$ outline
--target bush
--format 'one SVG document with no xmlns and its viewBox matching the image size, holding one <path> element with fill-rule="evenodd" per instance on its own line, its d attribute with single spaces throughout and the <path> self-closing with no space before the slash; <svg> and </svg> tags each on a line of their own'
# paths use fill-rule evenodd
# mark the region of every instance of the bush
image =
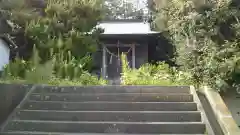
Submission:
<svg viewBox="0 0 240 135">
<path fill-rule="evenodd" d="M 32 57 L 31 60 L 27 61 L 22 60 L 18 58 L 17 59 L 6 66 L 4 71 L 3 74 L 2 82 L 11 83 L 18 83 L 39 84 L 61 85 L 104 85 L 108 82 L 104 80 L 90 74 L 86 71 L 84 70 L 84 66 L 88 61 L 84 59 L 78 61 L 74 59 L 75 58 L 71 56 L 71 60 L 70 58 L 69 61 L 59 61 L 62 63 L 58 63 L 53 59 L 48 61 L 42 64 L 40 62 L 40 57 L 39 57 L 37 49 L 34 49 L 34 52 Z M 72 63 L 79 63 L 79 65 L 76 65 Z M 57 57 L 52 57 L 55 58 Z"/>
<path fill-rule="evenodd" d="M 163 62 L 159 62 L 159 63 L 155 65 L 147 64 L 142 65 L 139 69 L 131 69 L 128 65 L 127 61 L 126 60 L 126 56 L 124 55 L 122 55 L 122 67 L 123 71 L 121 79 L 123 85 L 162 85 L 166 86 L 173 85 L 189 85 L 194 83 L 191 81 L 191 77 L 189 74 L 179 71 L 172 67 L 169 67 L 169 65 Z"/>
</svg>

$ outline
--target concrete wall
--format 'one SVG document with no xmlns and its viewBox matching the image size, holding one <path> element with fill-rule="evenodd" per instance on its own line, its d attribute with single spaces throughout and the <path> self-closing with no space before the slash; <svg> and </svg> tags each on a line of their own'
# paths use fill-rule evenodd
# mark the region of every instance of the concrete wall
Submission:
<svg viewBox="0 0 240 135">
<path fill-rule="evenodd" d="M 214 135 L 224 135 L 224 134 L 219 123 L 218 122 L 213 110 L 213 109 L 210 104 L 207 98 L 203 93 L 199 92 L 197 92 L 198 96 L 200 100 L 204 110 L 205 110 L 206 114 L 207 117 L 214 133 L 216 134 Z"/>
<path fill-rule="evenodd" d="M 229 102 L 231 104 L 225 104 L 229 101 L 226 100 L 226 96 L 227 97 L 231 98 L 231 96 L 227 96 L 230 94 L 231 90 L 227 90 L 229 91 L 223 95 L 220 95 L 219 92 L 206 86 L 204 86 L 198 91 L 200 92 L 206 96 L 206 98 L 210 105 L 213 111 L 217 121 L 219 124 L 224 134 L 225 135 L 240 135 L 240 130 L 236 122 L 236 117 L 234 121 L 233 113 L 232 109 L 236 109 L 237 108 L 236 106 L 232 108 L 232 107 L 228 106 L 233 103 Z M 223 100 L 224 98 L 225 100 L 225 101 Z M 221 94 L 223 94 L 222 92 Z M 239 102 L 238 103 L 239 105 Z"/>
<path fill-rule="evenodd" d="M 240 125 L 240 93 L 239 95 L 236 91 L 232 90 L 233 91 L 229 90 L 228 92 L 223 95 L 222 96 L 223 99 L 231 113 L 234 119 L 238 125 L 239 127 Z"/>
<path fill-rule="evenodd" d="M 14 109 L 20 103 L 24 97 L 26 93 L 31 87 L 30 85 L 26 85 L 8 84 L 0 84 L 0 124 L 2 124 L 6 119 L 9 115 Z"/>
</svg>

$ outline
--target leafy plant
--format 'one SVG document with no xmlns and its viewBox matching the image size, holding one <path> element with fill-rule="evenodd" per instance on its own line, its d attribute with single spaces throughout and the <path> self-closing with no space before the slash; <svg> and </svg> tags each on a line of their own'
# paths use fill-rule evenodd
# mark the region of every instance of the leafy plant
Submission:
<svg viewBox="0 0 240 135">
<path fill-rule="evenodd" d="M 102 8 L 103 0 L 52 0 L 40 1 L 43 3 L 34 3 L 38 1 L 12 0 L 2 0 L 0 3 L 0 17 L 12 24 L 11 30 L 7 32 L 11 35 L 16 43 L 16 48 L 14 51 L 20 55 L 16 59 L 6 66 L 3 78 L 8 81 L 12 80 L 16 81 L 21 80 L 26 83 L 43 83 L 61 85 L 59 84 L 88 85 L 106 84 L 107 82 L 87 73 L 91 71 L 92 65 L 91 53 L 95 52 L 98 42 L 98 36 L 100 32 L 98 29 L 95 29 L 96 24 L 102 19 Z M 24 57 L 22 56 L 29 53 L 33 55 L 30 57 Z M 18 34 L 20 34 L 22 38 L 19 40 Z M 92 34 L 88 34 L 91 30 Z"/>
<path fill-rule="evenodd" d="M 192 80 L 191 82 L 191 77 L 189 74 L 179 71 L 178 72 L 175 68 L 169 67 L 169 65 L 163 62 L 160 62 L 156 65 L 147 64 L 143 65 L 138 69 L 132 69 L 129 67 L 126 59 L 126 55 L 123 54 L 122 57 L 122 66 L 123 72 L 121 78 L 123 86 L 124 85 L 186 85 L 193 84 Z"/>
<path fill-rule="evenodd" d="M 69 61 L 64 61 L 58 60 L 62 63 L 57 63 L 55 59 L 55 55 L 52 60 L 50 60 L 44 63 L 40 63 L 41 60 L 38 54 L 38 50 L 34 47 L 33 55 L 31 59 L 30 60 L 26 62 L 18 58 L 5 67 L 5 69 L 3 73 L 3 76 L 2 81 L 9 83 L 21 83 L 40 84 L 61 85 L 103 85 L 107 84 L 107 81 L 92 75 L 87 72 L 84 68 L 84 64 L 88 64 L 86 63 L 90 60 L 87 58 L 80 60 L 75 60 L 70 54 L 69 57 Z M 76 65 L 73 63 L 80 63 L 80 65 Z"/>
</svg>

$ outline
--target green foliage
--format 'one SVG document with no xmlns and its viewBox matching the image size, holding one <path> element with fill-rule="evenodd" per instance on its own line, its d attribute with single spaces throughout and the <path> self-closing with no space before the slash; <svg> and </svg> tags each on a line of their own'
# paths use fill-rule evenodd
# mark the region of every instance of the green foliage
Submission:
<svg viewBox="0 0 240 135">
<path fill-rule="evenodd" d="M 21 56 L 17 57 L 14 61 L 7 65 L 3 74 L 3 78 L 8 81 L 11 80 L 15 81 L 24 80 L 19 82 L 32 83 L 39 83 L 61 85 L 91 85 L 106 84 L 107 82 L 89 74 L 88 72 L 91 71 L 92 65 L 91 53 L 95 52 L 98 42 L 98 37 L 100 30 L 94 28 L 98 22 L 102 19 L 102 10 L 103 0 L 46 0 L 40 1 L 43 3 L 34 3 L 37 1 L 29 0 L 26 3 L 26 0 L 2 0 L 0 3 L 0 17 L 12 23 L 10 34 L 17 33 L 23 33 L 24 41 L 17 45 L 16 51 L 23 46 L 27 46 L 26 51 L 32 51 L 32 58 L 23 60 Z M 87 33 L 91 31 L 91 35 Z M 28 52 L 22 52 L 25 53 L 30 53 Z"/>
<path fill-rule="evenodd" d="M 27 0 L 2 0 L 0 3 L 0 17 L 11 22 L 12 31 L 8 31 L 14 38 L 17 33 L 22 33 L 19 35 L 24 35 L 23 38 L 16 41 L 16 52 L 25 45 L 26 51 L 31 51 L 34 44 L 39 51 L 39 55 L 41 59 L 41 63 L 47 62 L 53 55 L 61 53 L 62 59 L 67 60 L 70 52 L 73 57 L 78 60 L 95 51 L 97 47 L 98 41 L 99 30 L 94 28 L 98 22 L 102 19 L 103 15 L 103 10 L 102 6 L 103 4 L 103 0 L 50 0 L 40 1 L 43 3 L 39 4 L 32 0 L 25 1 Z M 20 56 L 24 55 L 23 51 Z M 88 32 L 92 32 L 91 34 L 87 34 Z M 89 71 L 91 68 L 89 66 Z"/>
<path fill-rule="evenodd" d="M 202 1 L 202 3 L 197 3 L 200 1 L 194 0 L 183 0 L 179 1 L 173 0 L 164 1 L 166 5 L 159 5 L 155 7 L 159 11 L 156 14 L 155 24 L 156 28 L 164 31 L 168 31 L 169 37 L 174 45 L 176 46 L 177 50 L 176 60 L 183 70 L 190 73 L 196 83 L 200 84 L 204 83 L 213 87 L 220 91 L 229 89 L 230 87 L 234 87 L 238 88 L 240 83 L 240 68 L 239 64 L 240 56 L 239 49 L 240 51 L 240 43 L 239 45 L 240 37 L 239 31 L 240 26 L 239 19 L 240 12 L 237 5 L 233 5 L 231 0 L 220 0 L 216 1 L 212 0 Z"/>
<path fill-rule="evenodd" d="M 15 62 L 12 62 L 5 66 L 5 71 L 4 69 L 3 76 L 4 78 L 14 76 L 22 77 L 24 76 L 24 72 L 28 65 L 27 65 L 26 61 L 23 60 L 18 58 L 18 56 L 15 60 Z"/>
<path fill-rule="evenodd" d="M 72 80 L 66 79 L 61 79 L 53 77 L 49 80 L 46 80 L 38 81 L 38 83 L 34 82 L 30 80 L 25 80 L 17 78 L 5 79 L 0 79 L 0 83 L 15 84 L 44 84 L 56 86 L 81 86 L 90 85 L 88 86 L 95 85 L 106 85 L 108 82 L 106 80 L 100 79 L 100 80 L 96 77 L 88 74 L 86 75 L 83 74 L 81 78 L 82 78 L 85 80 L 83 81 L 79 79 Z M 87 77 L 86 76 L 90 77 L 88 79 L 90 80 L 86 80 L 83 77 Z"/>
<path fill-rule="evenodd" d="M 121 79 L 123 85 L 162 85 L 166 86 L 173 85 L 189 85 L 194 83 L 191 81 L 191 77 L 189 74 L 179 71 L 178 71 L 174 68 L 169 67 L 169 65 L 162 62 L 161 62 L 156 65 L 147 64 L 143 65 L 138 69 L 131 69 L 128 65 L 125 55 L 122 55 L 122 71 L 123 71 Z"/>
<path fill-rule="evenodd" d="M 30 61 L 25 61 L 18 58 L 17 59 L 6 66 L 4 71 L 2 81 L 9 83 L 21 83 L 40 84 L 61 85 L 103 85 L 107 84 L 107 81 L 97 77 L 90 74 L 84 69 L 86 63 L 87 64 L 89 60 L 89 58 L 87 57 L 81 60 L 69 59 L 69 61 L 59 61 L 62 63 L 57 63 L 55 59 L 50 60 L 44 63 L 45 64 L 40 64 L 40 59 L 38 55 L 37 56 L 38 52 L 39 51 L 35 50 L 33 56 Z M 79 64 L 77 65 L 74 64 Z"/>
<path fill-rule="evenodd" d="M 91 64 L 92 60 L 90 56 L 85 56 L 80 59 L 76 59 L 78 58 L 72 56 L 70 51 L 69 51 L 67 56 L 65 60 L 64 55 L 63 53 L 59 53 L 54 55 L 52 55 L 54 68 L 54 73 L 55 73 L 57 77 L 61 78 L 65 78 L 72 79 L 77 78 L 85 71 L 91 68 L 88 66 Z"/>
<path fill-rule="evenodd" d="M 79 78 L 70 80 L 68 79 L 51 78 L 51 79 L 46 83 L 50 85 L 65 86 L 76 86 L 85 85 L 83 86 L 88 85 L 106 85 L 108 82 L 105 80 L 100 78 L 99 80 L 98 77 L 92 75 L 87 72 L 84 72 Z"/>
<path fill-rule="evenodd" d="M 31 60 L 26 62 L 18 58 L 13 62 L 12 62 L 6 66 L 3 75 L 2 81 L 6 83 L 21 83 L 40 84 L 61 85 L 103 85 L 107 84 L 107 81 L 92 75 L 87 72 L 82 68 L 85 66 L 79 67 L 79 70 L 75 71 L 73 70 L 78 67 L 76 65 L 72 65 L 75 61 L 71 59 L 68 64 L 66 61 L 63 61 L 64 65 L 62 63 L 58 63 L 58 65 L 54 59 L 50 60 L 44 63 L 45 64 L 40 64 L 40 56 L 39 58 L 37 49 L 33 49 L 35 50 Z M 81 62 L 85 63 L 86 61 L 84 58 L 82 61 L 78 61 L 76 62 Z M 62 69 L 63 71 L 59 73 Z M 80 63 L 80 65 L 84 65 L 82 64 Z M 70 76 L 73 75 L 72 77 Z"/>
<path fill-rule="evenodd" d="M 32 39 L 36 45 L 39 50 L 39 54 L 43 61 L 47 61 L 52 54 L 63 53 L 62 59 L 67 59 L 70 50 L 71 55 L 77 58 L 81 58 L 90 52 L 94 52 L 97 46 L 97 35 L 98 31 L 92 33 L 94 34 L 92 35 L 85 34 L 91 31 L 95 27 L 97 23 L 101 18 L 101 1 L 95 0 L 50 0 L 46 8 L 45 9 L 45 15 L 33 20 L 29 21 L 26 27 L 26 35 Z"/>
<path fill-rule="evenodd" d="M 37 12 L 35 7 L 30 6 L 30 2 L 34 0 L 1 0 L 0 3 L 0 17 L 4 19 L 6 19 L 12 22 L 13 28 L 15 30 L 21 29 L 21 28 L 25 26 L 26 21 L 30 21 L 30 20 L 34 19 L 39 16 L 39 13 Z"/>
</svg>

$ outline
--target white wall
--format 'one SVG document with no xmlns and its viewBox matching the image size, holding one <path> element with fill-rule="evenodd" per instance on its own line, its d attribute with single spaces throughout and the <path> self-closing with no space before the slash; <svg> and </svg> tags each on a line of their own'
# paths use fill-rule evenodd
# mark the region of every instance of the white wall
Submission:
<svg viewBox="0 0 240 135">
<path fill-rule="evenodd" d="M 5 65 L 9 63 L 10 51 L 10 50 L 6 44 L 1 38 L 0 40 L 0 71 L 4 69 L 3 68 Z"/>
</svg>

